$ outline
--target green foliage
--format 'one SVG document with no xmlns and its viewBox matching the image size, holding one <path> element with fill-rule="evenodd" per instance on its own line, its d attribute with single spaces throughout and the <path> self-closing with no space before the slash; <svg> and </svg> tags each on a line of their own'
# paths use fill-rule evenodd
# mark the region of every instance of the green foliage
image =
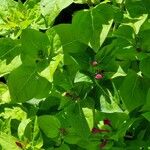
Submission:
<svg viewBox="0 0 150 150">
<path fill-rule="evenodd" d="M 61 126 L 59 121 L 56 117 L 52 116 L 44 115 L 45 116 L 40 116 L 38 119 L 39 125 L 40 127 L 46 135 L 46 136 L 50 138 L 54 138 L 58 136 L 59 132 L 59 130 L 60 126 Z"/>
<path fill-rule="evenodd" d="M 0 0 L 0 150 L 86 150 L 97 150 L 101 149 L 120 150 L 125 150 L 150 149 L 150 144 L 149 140 L 150 134 L 150 38 L 150 7 L 149 0 L 26 0 L 24 3 L 19 0 Z M 59 25 L 59 16 L 67 15 L 64 10 L 65 9 L 73 19 L 65 23 L 65 18 Z M 76 9 L 74 10 L 68 11 L 71 7 Z M 80 6 L 80 10 L 76 10 Z"/>
</svg>

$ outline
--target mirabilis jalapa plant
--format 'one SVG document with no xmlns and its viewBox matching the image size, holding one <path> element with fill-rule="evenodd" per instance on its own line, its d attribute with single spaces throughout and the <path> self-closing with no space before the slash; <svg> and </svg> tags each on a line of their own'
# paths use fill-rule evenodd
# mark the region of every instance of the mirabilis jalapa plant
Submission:
<svg viewBox="0 0 150 150">
<path fill-rule="evenodd" d="M 0 150 L 17 150 L 21 149 L 28 150 L 95 150 L 103 149 L 116 150 L 125 150 L 150 149 L 150 76 L 150 21 L 150 5 L 149 0 L 45 0 L 26 0 L 24 3 L 19 0 L 0 0 L 0 79 L 4 82 L 0 82 Z M 81 6 L 79 11 L 74 11 L 71 23 L 56 24 L 57 17 L 66 9 L 72 8 L 72 6 Z"/>
</svg>

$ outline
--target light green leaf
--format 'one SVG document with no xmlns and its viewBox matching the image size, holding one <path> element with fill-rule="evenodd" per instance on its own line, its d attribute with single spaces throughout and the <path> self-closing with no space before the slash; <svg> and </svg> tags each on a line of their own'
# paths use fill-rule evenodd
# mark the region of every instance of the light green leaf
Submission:
<svg viewBox="0 0 150 150">
<path fill-rule="evenodd" d="M 118 77 L 122 76 L 126 76 L 127 75 L 123 70 L 121 67 L 122 66 L 119 66 L 117 72 L 111 77 L 112 79 Z"/>
<path fill-rule="evenodd" d="M 31 121 L 30 119 L 26 119 L 22 120 L 18 127 L 18 136 L 20 140 L 23 140 L 24 135 L 25 131 L 25 130 L 27 126 Z"/>
<path fill-rule="evenodd" d="M 102 26 L 102 30 L 100 34 L 100 45 L 101 47 L 106 38 L 112 25 L 113 21 L 113 19 L 109 21 L 108 24 L 103 24 Z"/>
<path fill-rule="evenodd" d="M 77 71 L 74 81 L 74 83 L 80 82 L 84 82 L 93 83 L 91 79 L 89 79 L 91 78 L 86 75 L 82 73 L 78 72 Z"/>
<path fill-rule="evenodd" d="M 120 4 L 124 1 L 122 0 L 115 0 L 117 4 L 118 3 Z"/>
<path fill-rule="evenodd" d="M 46 0 L 41 0 L 40 5 L 41 10 L 43 17 L 44 15 L 47 19 L 48 25 L 51 25 L 57 16 L 61 11 L 72 3 L 73 3 L 73 0 L 64 0 L 66 1 L 62 0 L 50 0 L 52 1 Z"/>
<path fill-rule="evenodd" d="M 20 57 L 21 56 L 17 56 L 10 62 L 12 63 L 7 64 L 7 60 L 2 60 L 4 61 L 0 60 L 0 77 L 4 76 L 4 75 L 8 74 L 12 71 L 18 67 L 22 64 Z"/>
<path fill-rule="evenodd" d="M 14 137 L 10 135 L 8 135 L 2 132 L 0 132 L 0 144 L 4 150 L 9 150 L 7 149 L 12 150 L 20 150 L 22 149 L 18 147 L 15 142 L 17 142 L 17 139 Z"/>
<path fill-rule="evenodd" d="M 51 61 L 49 66 L 41 72 L 39 74 L 40 76 L 45 77 L 48 81 L 52 82 L 53 80 L 53 76 L 59 64 L 63 59 L 63 54 L 59 54 L 51 59 L 53 60 Z"/>
<path fill-rule="evenodd" d="M 0 0 L 0 5 L 1 3 L 0 8 L 0 12 L 3 12 L 4 14 L 10 9 L 8 8 L 12 8 L 17 6 L 17 2 L 16 2 L 12 0 Z M 4 12 L 5 12 L 5 13 L 4 13 Z"/>
<path fill-rule="evenodd" d="M 55 56 L 55 55 L 63 52 L 61 40 L 60 36 L 55 29 L 55 27 L 52 28 L 48 30 L 47 31 L 46 33 L 48 37 L 50 42 L 48 43 L 50 43 L 50 47 L 49 51 L 51 52 L 49 52 L 51 55 L 51 57 Z"/>
<path fill-rule="evenodd" d="M 146 20 L 148 16 L 148 14 L 144 14 L 137 19 L 139 20 L 134 23 L 133 24 L 135 31 L 136 34 L 138 34 L 142 25 Z"/>
<path fill-rule="evenodd" d="M 82 108 L 83 112 L 87 122 L 90 129 L 91 131 L 92 129 L 94 124 L 92 123 L 94 123 L 93 120 L 93 110 L 88 108 Z"/>
<path fill-rule="evenodd" d="M 6 103 L 10 102 L 10 96 L 9 91 L 7 85 L 6 85 L 2 83 L 0 83 L 0 104 Z"/>
<path fill-rule="evenodd" d="M 27 116 L 26 112 L 25 112 L 19 107 L 14 107 L 12 108 L 6 108 L 5 107 L 4 112 L 1 113 L 0 116 L 4 118 L 5 119 L 12 119 L 23 120 L 27 118 Z"/>
<path fill-rule="evenodd" d="M 72 0 L 75 2 L 73 3 L 86 4 L 93 4 L 91 3 L 96 4 L 97 4 L 101 1 L 97 0 Z"/>
<path fill-rule="evenodd" d="M 109 103 L 106 98 L 102 95 L 101 94 L 100 99 L 101 111 L 107 113 L 108 113 L 123 112 L 121 108 L 120 108 L 115 100 L 115 96 L 114 98 L 110 92 L 109 91 L 109 95 L 111 102 Z"/>
<path fill-rule="evenodd" d="M 73 0 L 75 4 L 76 3 L 83 4 L 87 3 L 88 0 Z"/>
</svg>

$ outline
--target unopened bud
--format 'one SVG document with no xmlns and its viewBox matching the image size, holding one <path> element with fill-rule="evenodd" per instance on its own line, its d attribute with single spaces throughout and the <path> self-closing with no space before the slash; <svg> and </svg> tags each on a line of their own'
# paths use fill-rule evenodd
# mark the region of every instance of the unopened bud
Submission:
<svg viewBox="0 0 150 150">
<path fill-rule="evenodd" d="M 95 77 L 95 79 L 99 80 L 103 78 L 103 75 L 101 74 L 96 74 Z"/>
</svg>

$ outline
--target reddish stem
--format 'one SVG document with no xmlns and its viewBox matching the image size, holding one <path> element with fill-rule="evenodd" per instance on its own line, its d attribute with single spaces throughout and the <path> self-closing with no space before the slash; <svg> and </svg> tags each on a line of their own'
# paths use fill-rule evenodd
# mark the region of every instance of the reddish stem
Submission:
<svg viewBox="0 0 150 150">
<path fill-rule="evenodd" d="M 100 133 L 107 132 L 107 133 L 111 131 L 107 130 L 101 129 L 96 128 L 93 128 L 92 131 L 93 134 Z"/>
<path fill-rule="evenodd" d="M 103 149 L 106 145 L 108 142 L 108 140 L 104 139 L 106 140 L 102 140 L 104 141 L 100 144 L 100 148 Z"/>
<path fill-rule="evenodd" d="M 109 119 L 105 119 L 103 120 L 104 124 L 104 125 L 108 125 L 111 126 L 111 121 Z"/>
<path fill-rule="evenodd" d="M 16 141 L 16 143 L 15 141 L 16 145 L 22 149 L 23 149 L 23 147 L 21 143 L 21 142 Z"/>
</svg>

